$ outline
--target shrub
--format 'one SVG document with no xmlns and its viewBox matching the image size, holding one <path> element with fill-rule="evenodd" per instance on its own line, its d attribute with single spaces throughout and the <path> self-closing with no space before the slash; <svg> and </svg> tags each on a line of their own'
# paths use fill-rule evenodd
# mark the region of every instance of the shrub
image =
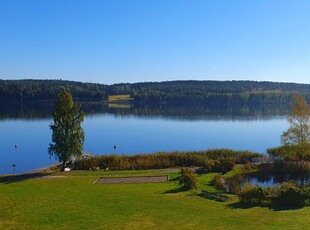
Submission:
<svg viewBox="0 0 310 230">
<path fill-rule="evenodd" d="M 247 162 L 246 162 L 242 168 L 242 171 L 250 171 L 254 169 L 255 169 L 255 165 L 251 164 L 253 163 Z"/>
<path fill-rule="evenodd" d="M 207 160 L 203 163 L 202 167 L 204 172 L 207 173 L 212 172 L 214 169 L 215 161 L 213 160 Z"/>
<path fill-rule="evenodd" d="M 223 159 L 223 158 L 219 160 L 220 167 L 220 171 L 223 172 L 227 172 L 233 169 L 235 165 L 234 161 L 231 159 Z"/>
<path fill-rule="evenodd" d="M 212 186 L 213 185 L 215 185 L 216 188 L 220 190 L 225 190 L 225 186 L 223 182 L 223 179 L 221 175 L 215 175 L 211 181 Z"/>
<path fill-rule="evenodd" d="M 310 145 L 307 145 L 303 147 L 299 145 L 285 145 L 281 146 L 268 149 L 267 150 L 268 154 L 273 157 L 282 157 L 287 161 L 301 161 L 299 160 L 309 161 L 310 159 Z"/>
<path fill-rule="evenodd" d="M 211 160 L 209 159 L 205 161 L 204 162 L 202 166 L 204 170 L 204 172 L 208 173 L 209 172 L 220 172 L 224 173 L 229 171 L 232 170 L 235 165 L 234 160 L 232 159 L 226 159 L 220 158 L 222 159 L 215 160 Z"/>
<path fill-rule="evenodd" d="M 239 200 L 242 203 L 260 205 L 265 204 L 277 206 L 303 206 L 307 204 L 309 205 L 310 199 L 310 188 L 303 188 L 299 187 L 294 183 L 290 182 L 286 182 L 281 185 L 271 188 L 264 188 L 258 185 L 254 186 L 249 183 L 245 187 L 241 189 L 240 193 L 238 194 Z"/>
<path fill-rule="evenodd" d="M 308 205 L 310 205 L 310 187 L 306 187 L 308 188 L 304 188 L 303 192 L 304 192 L 305 199 L 305 203 Z"/>
<path fill-rule="evenodd" d="M 245 187 L 241 189 L 240 193 L 238 194 L 240 202 L 243 203 L 260 205 L 264 203 L 267 199 L 267 195 L 266 197 L 267 192 L 264 188 L 258 185 L 254 186 L 250 183 L 248 183 Z"/>
<path fill-rule="evenodd" d="M 191 169 L 187 168 L 182 168 L 180 173 L 181 173 L 180 179 L 179 180 L 179 184 L 186 190 L 195 189 L 196 191 L 197 187 L 198 181 L 195 173 Z"/>
<path fill-rule="evenodd" d="M 238 195 L 239 199 L 240 202 L 243 203 L 247 203 L 245 204 L 251 203 L 252 194 L 253 186 L 251 183 L 248 183 L 245 187 L 241 189 Z"/>
<path fill-rule="evenodd" d="M 227 188 L 228 192 L 234 193 L 235 194 L 239 194 L 241 190 L 242 186 L 241 185 L 243 180 L 243 176 L 242 174 L 238 174 L 232 177 L 228 178 L 225 179 L 225 184 Z"/>
<path fill-rule="evenodd" d="M 274 196 L 272 198 L 272 203 L 275 205 L 295 205 L 302 206 L 304 205 L 306 200 L 307 200 L 307 196 L 301 188 L 297 187 L 297 185 L 291 182 L 286 182 L 285 184 L 284 182 L 278 190 L 278 193 Z"/>
</svg>

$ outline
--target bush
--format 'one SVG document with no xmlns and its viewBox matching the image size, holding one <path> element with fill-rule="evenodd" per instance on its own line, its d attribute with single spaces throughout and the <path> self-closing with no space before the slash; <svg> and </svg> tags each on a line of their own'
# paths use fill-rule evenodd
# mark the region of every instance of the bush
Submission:
<svg viewBox="0 0 310 230">
<path fill-rule="evenodd" d="M 249 183 L 242 189 L 241 190 L 239 194 L 238 194 L 240 202 L 243 203 L 260 205 L 264 203 L 267 199 L 268 196 L 266 196 L 267 192 L 264 188 L 258 185 L 254 186 L 250 183 Z"/>
<path fill-rule="evenodd" d="M 284 182 L 278 190 L 278 193 L 274 196 L 272 198 L 272 202 L 273 204 L 278 206 L 281 205 L 292 205 L 303 206 L 308 198 L 306 193 L 301 188 L 297 187 L 294 183 L 290 182 L 286 182 L 285 184 Z"/>
<path fill-rule="evenodd" d="M 214 168 L 215 162 L 214 160 L 207 160 L 203 163 L 202 167 L 204 172 L 206 173 L 213 172 Z"/>
<path fill-rule="evenodd" d="M 180 179 L 179 180 L 179 184 L 186 190 L 195 189 L 196 191 L 198 182 L 195 172 L 188 168 L 182 168 L 180 173 L 181 173 Z"/>
<path fill-rule="evenodd" d="M 209 172 L 220 172 L 224 173 L 229 171 L 232 170 L 235 165 L 234 160 L 232 159 L 228 159 L 220 158 L 222 159 L 214 160 L 206 160 L 203 164 L 202 166 L 204 170 L 204 172 L 208 173 Z"/>
<path fill-rule="evenodd" d="M 215 187 L 219 190 L 225 190 L 225 186 L 223 182 L 223 179 L 221 175 L 215 175 L 211 181 L 211 185 L 215 185 Z"/>
<path fill-rule="evenodd" d="M 245 163 L 243 167 L 242 166 L 242 171 L 243 171 L 247 172 L 255 169 L 256 168 L 255 165 L 251 164 L 253 163 L 247 162 L 246 161 L 246 165 Z"/>
<path fill-rule="evenodd" d="M 299 145 L 285 145 L 268 149 L 267 150 L 268 154 L 273 157 L 281 157 L 285 159 L 287 161 L 309 161 L 310 159 L 310 146 L 309 144 L 303 147 Z"/>
<path fill-rule="evenodd" d="M 308 187 L 303 190 L 305 198 L 305 203 L 310 206 L 310 187 Z"/>
<path fill-rule="evenodd" d="M 258 185 L 254 186 L 252 184 L 248 184 L 243 188 L 241 190 L 239 194 L 238 193 L 239 201 L 242 203 L 260 205 L 265 204 L 277 206 L 303 206 L 307 204 L 309 205 L 310 199 L 310 188 L 303 188 L 299 187 L 294 183 L 290 182 L 286 182 L 279 186 L 271 188 L 264 188 Z"/>
<path fill-rule="evenodd" d="M 219 160 L 220 166 L 220 171 L 223 172 L 227 172 L 233 169 L 235 165 L 234 161 L 231 159 L 221 159 Z"/>
</svg>

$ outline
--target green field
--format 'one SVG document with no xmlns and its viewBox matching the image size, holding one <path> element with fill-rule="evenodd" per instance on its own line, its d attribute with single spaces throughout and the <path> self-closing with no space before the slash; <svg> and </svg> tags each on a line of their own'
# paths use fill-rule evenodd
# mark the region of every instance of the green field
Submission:
<svg viewBox="0 0 310 230">
<path fill-rule="evenodd" d="M 0 178 L 0 229 L 226 229 L 307 229 L 310 224 L 310 207 L 292 210 L 274 210 L 262 207 L 244 207 L 237 204 L 236 196 L 232 196 L 233 201 L 223 202 L 209 200 L 198 195 L 192 191 L 186 192 L 178 191 L 178 182 L 175 178 L 179 175 L 175 172 L 159 170 L 140 170 L 142 171 L 96 172 L 80 172 L 58 173 L 52 175 L 65 176 L 61 178 L 40 178 L 8 180 L 4 177 Z M 171 181 L 163 183 L 104 185 L 92 183 L 100 176 L 168 175 Z M 215 174 L 199 175 L 200 184 L 197 193 L 204 189 L 217 192 L 207 184 Z"/>
<path fill-rule="evenodd" d="M 129 96 L 131 95 L 111 95 L 110 97 L 109 95 L 108 101 L 111 102 L 126 101 L 130 101 L 133 99 Z"/>
</svg>

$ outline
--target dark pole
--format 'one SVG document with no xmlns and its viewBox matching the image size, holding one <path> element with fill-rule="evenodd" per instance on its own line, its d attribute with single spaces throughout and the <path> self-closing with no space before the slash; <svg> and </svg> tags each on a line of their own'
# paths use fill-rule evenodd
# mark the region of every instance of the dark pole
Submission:
<svg viewBox="0 0 310 230">
<path fill-rule="evenodd" d="M 12 164 L 13 174 L 15 174 L 16 164 Z"/>
</svg>

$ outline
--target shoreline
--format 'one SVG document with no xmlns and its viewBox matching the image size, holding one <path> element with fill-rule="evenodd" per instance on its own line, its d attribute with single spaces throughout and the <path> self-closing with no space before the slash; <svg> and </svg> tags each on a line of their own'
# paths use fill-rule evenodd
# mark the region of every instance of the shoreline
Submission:
<svg viewBox="0 0 310 230">
<path fill-rule="evenodd" d="M 42 167 L 27 171 L 23 173 L 20 174 L 28 174 L 39 173 L 43 173 L 49 169 L 56 166 L 58 166 L 61 164 L 58 162 L 56 163 Z"/>
</svg>

